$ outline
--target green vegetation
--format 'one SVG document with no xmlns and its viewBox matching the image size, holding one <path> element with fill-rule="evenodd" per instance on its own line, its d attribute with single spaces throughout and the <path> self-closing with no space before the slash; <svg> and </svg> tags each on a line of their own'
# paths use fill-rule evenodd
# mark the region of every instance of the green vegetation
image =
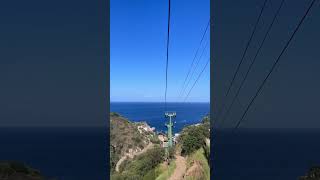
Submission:
<svg viewBox="0 0 320 180">
<path fill-rule="evenodd" d="M 204 124 L 209 125 L 210 128 L 210 116 L 211 115 L 209 115 L 205 116 L 202 120 L 202 124 Z"/>
<path fill-rule="evenodd" d="M 139 132 L 137 127 L 138 123 L 133 123 L 129 121 L 117 113 L 113 112 L 111 113 L 110 114 L 110 160 L 111 172 L 114 172 L 116 164 L 123 155 L 130 152 L 129 151 L 130 149 L 134 150 L 138 149 L 142 149 L 147 146 L 147 145 L 151 140 L 156 141 L 154 138 L 155 136 L 156 135 L 149 132 L 145 132 L 141 133 Z"/>
<path fill-rule="evenodd" d="M 193 126 L 187 129 L 181 137 L 182 143 L 182 154 L 184 155 L 188 155 L 195 151 L 196 150 L 202 147 L 204 143 L 204 137 L 201 133 L 197 127 Z"/>
<path fill-rule="evenodd" d="M 210 124 L 210 120 L 208 116 L 204 117 L 201 124 L 188 126 L 183 129 L 181 134 L 179 138 L 179 142 L 182 146 L 181 145 L 182 151 L 180 152 L 184 155 L 188 155 L 201 148 L 206 146 L 205 140 L 207 139 L 205 138 L 210 138 L 210 130 L 209 132 Z"/>
<path fill-rule="evenodd" d="M 0 162 L 0 178 L 6 179 L 10 179 L 14 180 L 15 179 L 34 180 L 44 180 L 45 178 L 41 175 L 39 171 L 31 168 L 23 163 L 12 161 L 8 162 Z"/>
<path fill-rule="evenodd" d="M 119 173 L 116 173 L 111 176 L 111 180 L 139 180 L 141 179 L 146 180 L 150 180 L 155 179 L 156 175 L 155 171 L 157 166 L 162 162 L 163 162 L 165 153 L 163 148 L 158 147 L 154 147 L 156 148 L 151 149 L 144 153 L 136 157 L 132 160 L 124 162 L 120 169 L 121 170 L 123 170 Z"/>
<path fill-rule="evenodd" d="M 207 161 L 209 164 L 210 166 L 210 144 L 207 146 L 203 146 L 204 152 L 205 158 L 206 156 Z"/>
<path fill-rule="evenodd" d="M 192 166 L 199 166 L 198 168 L 194 168 L 197 172 L 189 172 L 191 175 L 192 176 L 187 176 L 187 180 L 210 180 L 210 168 L 207 159 L 205 155 L 205 152 L 203 148 L 201 148 L 196 151 L 188 156 L 187 161 L 187 169 L 191 169 Z"/>
<path fill-rule="evenodd" d="M 178 143 L 177 148 L 181 154 L 187 158 L 187 170 L 185 175 L 185 179 L 190 180 L 210 180 L 210 168 L 209 164 L 210 154 L 210 119 L 209 115 L 201 119 L 201 123 L 193 125 L 188 126 L 183 129 L 178 139 Z"/>
<path fill-rule="evenodd" d="M 150 142 L 153 142 L 151 143 L 156 144 L 160 145 L 160 140 L 159 140 L 157 135 L 151 135 L 153 136 L 149 136 Z"/>
<path fill-rule="evenodd" d="M 306 175 L 307 176 L 300 177 L 299 180 L 319 180 L 320 178 L 320 167 L 312 167 Z"/>
<path fill-rule="evenodd" d="M 113 117 L 120 117 L 120 114 L 119 114 L 115 112 L 110 112 L 110 116 Z"/>
<path fill-rule="evenodd" d="M 171 161 L 171 164 L 170 162 L 169 166 L 163 164 L 159 165 L 156 169 L 156 173 L 157 172 L 155 177 L 157 177 L 156 180 L 166 180 L 171 176 L 174 171 L 176 167 L 175 161 Z"/>
<path fill-rule="evenodd" d="M 176 168 L 176 164 L 173 160 L 176 153 L 186 156 L 187 160 L 187 172 L 190 173 L 186 176 L 191 180 L 206 180 L 210 179 L 210 169 L 209 167 L 210 145 L 205 142 L 210 140 L 210 120 L 209 116 L 204 117 L 199 124 L 188 126 L 182 130 L 178 139 L 178 144 L 174 147 L 169 149 L 169 158 L 172 162 L 168 166 L 163 163 L 165 159 L 165 149 L 159 146 L 160 142 L 155 133 L 138 129 L 138 126 L 144 125 L 144 123 L 133 123 L 116 113 L 110 113 L 111 121 L 111 144 L 110 148 L 111 174 L 111 180 L 164 180 L 169 178 Z M 119 168 L 119 172 L 115 172 L 115 167 L 120 158 L 124 156 L 130 149 L 134 150 L 138 148 L 143 149 L 149 142 L 153 143 L 154 148 L 148 150 L 132 159 L 128 158 L 122 162 Z"/>
<path fill-rule="evenodd" d="M 175 157 L 174 156 L 176 151 L 176 148 L 174 147 L 169 147 L 168 153 L 170 161 L 171 160 Z"/>
</svg>

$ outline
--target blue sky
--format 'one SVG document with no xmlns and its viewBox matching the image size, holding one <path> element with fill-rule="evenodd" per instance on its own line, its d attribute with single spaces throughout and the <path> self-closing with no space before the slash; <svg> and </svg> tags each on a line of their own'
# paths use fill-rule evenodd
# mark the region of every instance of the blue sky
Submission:
<svg viewBox="0 0 320 180">
<path fill-rule="evenodd" d="M 137 1 L 127 0 L 111 0 L 110 15 L 110 58 L 111 62 L 110 69 L 110 89 L 111 101 L 128 101 L 151 102 L 160 102 L 164 100 L 165 78 L 166 46 L 167 29 L 168 1 L 158 0 L 141 0 Z M 169 54 L 168 87 L 168 91 L 167 100 L 173 102 L 181 101 L 183 98 L 178 98 L 179 92 L 192 61 L 196 50 L 199 45 L 202 35 L 208 22 L 210 13 L 209 0 L 171 0 L 171 24 Z M 209 102 L 210 86 L 209 65 L 191 92 L 187 102 Z M 200 72 L 209 57 L 209 31 L 199 52 L 201 52 L 206 42 L 208 43 L 203 55 L 186 91 L 187 92 Z"/>
</svg>

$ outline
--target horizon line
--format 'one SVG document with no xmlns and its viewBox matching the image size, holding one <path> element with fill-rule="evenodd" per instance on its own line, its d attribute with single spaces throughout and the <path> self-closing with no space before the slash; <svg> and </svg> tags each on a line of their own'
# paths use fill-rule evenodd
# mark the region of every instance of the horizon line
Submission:
<svg viewBox="0 0 320 180">
<path fill-rule="evenodd" d="M 162 101 L 110 101 L 110 103 L 165 103 Z M 166 103 L 210 103 L 210 101 L 199 101 L 185 102 L 171 101 Z"/>
</svg>

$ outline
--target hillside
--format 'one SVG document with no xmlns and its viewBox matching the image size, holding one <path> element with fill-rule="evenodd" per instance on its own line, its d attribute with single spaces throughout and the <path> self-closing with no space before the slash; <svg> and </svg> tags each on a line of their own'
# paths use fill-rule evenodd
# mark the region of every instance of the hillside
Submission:
<svg viewBox="0 0 320 180">
<path fill-rule="evenodd" d="M 201 123 L 196 124 L 184 127 L 181 132 L 180 136 L 178 137 L 177 150 L 176 160 L 177 157 L 186 159 L 184 163 L 186 165 L 186 169 L 184 171 L 183 179 L 188 180 L 210 180 L 210 168 L 209 164 L 210 152 L 210 119 L 208 115 L 202 119 Z"/>
<path fill-rule="evenodd" d="M 135 123 L 131 122 L 127 119 L 116 113 L 110 113 L 110 146 L 111 168 L 112 171 L 116 170 L 116 166 L 118 167 L 124 161 L 128 158 L 132 158 L 142 152 L 146 147 L 150 148 L 152 142 L 156 142 L 157 138 L 152 128 L 149 127 L 146 123 L 142 122 Z"/>
<path fill-rule="evenodd" d="M 3 180 L 47 180 L 47 178 L 43 177 L 38 170 L 33 169 L 26 165 L 22 163 L 18 162 L 12 162 L 2 161 L 4 162 L 0 162 L 0 179 Z"/>
<path fill-rule="evenodd" d="M 299 178 L 299 180 L 320 180 L 320 167 L 312 167 L 306 175 Z"/>
<path fill-rule="evenodd" d="M 149 127 L 146 123 L 140 122 L 131 122 L 127 119 L 116 113 L 110 113 L 110 119 L 111 163 L 112 170 L 111 175 L 111 179 L 116 180 L 129 180 L 133 179 L 138 180 L 159 180 L 166 179 L 173 180 L 177 179 L 194 180 L 192 179 L 206 180 L 210 178 L 209 163 L 208 159 L 210 152 L 210 121 L 209 116 L 204 117 L 200 123 L 184 127 L 179 136 L 178 134 L 176 147 L 169 150 L 169 162 L 165 162 L 165 149 L 161 147 L 158 137 L 152 128 Z"/>
</svg>

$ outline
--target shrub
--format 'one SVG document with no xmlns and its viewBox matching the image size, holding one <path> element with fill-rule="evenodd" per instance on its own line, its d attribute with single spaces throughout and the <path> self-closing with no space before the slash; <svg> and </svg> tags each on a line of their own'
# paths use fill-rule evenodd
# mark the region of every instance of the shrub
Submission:
<svg viewBox="0 0 320 180">
<path fill-rule="evenodd" d="M 131 138 L 135 143 L 136 144 L 142 143 L 141 142 L 141 138 L 137 137 L 139 136 L 135 136 Z"/>
<path fill-rule="evenodd" d="M 175 149 L 176 148 L 172 147 L 170 148 L 169 149 L 169 159 L 173 159 L 175 154 Z"/>
<path fill-rule="evenodd" d="M 209 124 L 210 122 L 210 116 L 208 115 L 206 116 L 202 119 L 202 123 L 205 124 Z"/>
<path fill-rule="evenodd" d="M 111 112 L 110 115 L 111 116 L 116 117 L 120 117 L 120 114 L 119 114 L 115 112 Z"/>
<path fill-rule="evenodd" d="M 182 147 L 182 154 L 184 155 L 188 155 L 200 148 L 205 144 L 205 138 L 207 134 L 202 126 L 191 126 L 187 128 L 186 128 L 181 136 L 180 141 L 181 139 L 182 144 L 181 149 Z"/>
<path fill-rule="evenodd" d="M 25 174 L 29 174 L 29 170 L 26 166 L 25 164 L 18 162 L 12 162 L 11 164 L 11 168 L 15 170 L 16 172 L 20 172 Z"/>
<path fill-rule="evenodd" d="M 134 158 L 132 161 L 125 162 L 124 166 L 121 165 L 121 169 L 123 169 L 124 170 L 122 174 L 123 176 L 121 177 L 125 180 L 125 177 L 123 177 L 129 174 L 132 174 L 140 177 L 144 177 L 147 174 L 165 159 L 164 158 L 165 153 L 163 148 L 157 147 L 152 149 L 151 149 L 139 156 Z"/>
<path fill-rule="evenodd" d="M 150 142 L 154 143 L 155 144 L 160 144 L 160 141 L 157 136 L 154 136 L 150 138 Z"/>
</svg>

